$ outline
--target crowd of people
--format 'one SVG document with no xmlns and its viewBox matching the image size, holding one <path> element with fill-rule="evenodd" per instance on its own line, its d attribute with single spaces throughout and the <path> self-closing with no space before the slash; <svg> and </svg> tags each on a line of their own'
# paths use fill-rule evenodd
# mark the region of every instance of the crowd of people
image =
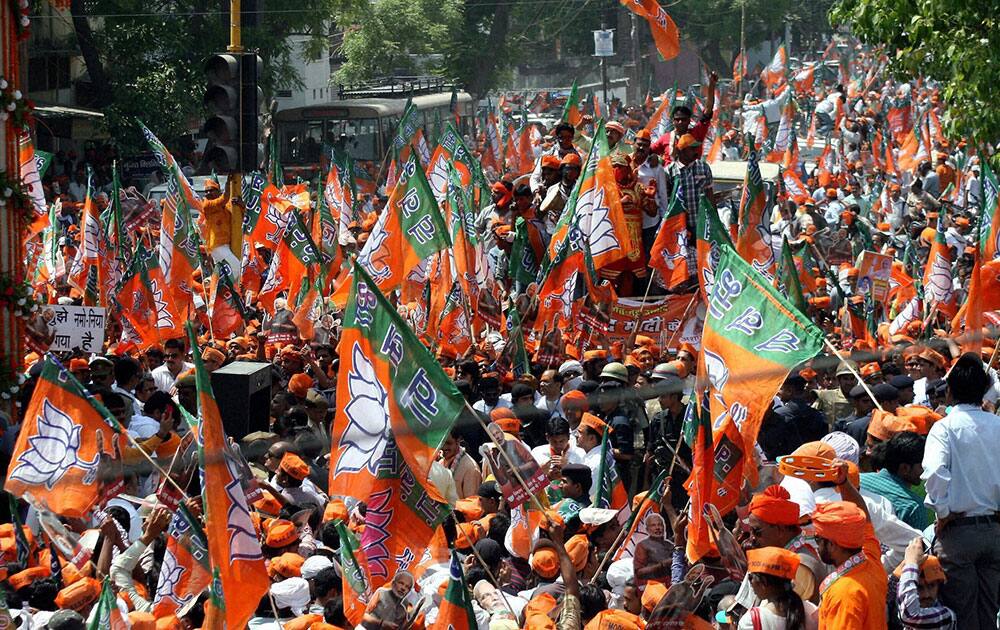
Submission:
<svg viewBox="0 0 1000 630">
<path fill-rule="evenodd" d="M 467 226 L 483 267 L 464 271 L 467 283 L 487 287 L 465 305 L 464 346 L 428 334 L 426 319 L 449 317 L 429 294 L 394 298 L 400 315 L 417 330 L 466 404 L 439 446 L 431 478 L 413 480 L 446 504 L 431 540 L 411 540 L 416 554 L 387 576 L 373 570 L 381 517 L 370 496 L 337 496 L 330 488 L 342 444 L 334 422 L 349 400 L 365 397 L 356 355 L 346 376 L 340 308 L 325 298 L 313 322 L 301 317 L 303 289 L 290 285 L 267 301 L 268 277 L 295 268 L 274 265 L 278 240 L 250 244 L 264 260 L 254 283 L 245 247 L 238 324 L 222 336 L 204 287 L 214 276 L 212 250 L 221 243 L 213 212 L 252 204 L 214 186 L 203 202 L 209 237 L 194 277 L 193 339 L 135 337 L 111 294 L 100 298 L 110 313 L 105 349 L 60 354 L 59 373 L 81 386 L 129 435 L 120 482 L 84 517 L 60 516 L 25 495 L 10 504 L 14 524 L 0 526 L 1 578 L 12 623 L 24 629 L 80 630 L 106 621 L 110 605 L 132 629 L 217 627 L 209 581 L 187 602 L 169 596 L 187 578 L 178 561 L 177 513 L 209 531 L 196 454 L 206 411 L 202 376 L 239 361 L 268 364 L 270 405 L 267 424 L 233 439 L 233 452 L 270 583 L 265 593 L 224 593 L 224 601 L 259 598 L 249 628 L 440 628 L 602 630 L 681 627 L 758 629 L 997 628 L 1000 605 L 1000 472 L 988 452 L 1000 439 L 997 337 L 990 323 L 997 189 L 978 142 L 947 139 L 939 126 L 948 105 L 933 83 L 898 83 L 879 72 L 880 56 L 859 48 L 840 60 L 840 76 L 804 79 L 789 70 L 743 97 L 711 75 L 702 98 L 664 94 L 664 105 L 606 111 L 607 121 L 572 114 L 537 135 L 531 164 L 496 163 L 488 132 L 467 138 L 475 156 L 491 164 Z M 711 255 L 700 250 L 711 212 L 737 243 L 756 230 L 767 251 L 750 254 L 762 282 L 779 288 L 787 311 L 819 328 L 827 341 L 825 352 L 791 370 L 769 403 L 750 442 L 732 509 L 694 511 L 692 481 L 705 466 L 726 477 L 725 443 L 718 431 L 707 461 L 695 435 L 711 386 L 699 343 L 678 334 L 720 297 L 698 292 Z M 539 320 L 545 281 L 568 228 L 597 243 L 590 224 L 576 223 L 587 189 L 616 190 L 611 231 L 634 247 L 609 262 L 590 249 L 571 293 L 579 303 L 568 325 Z M 26 453 L 70 471 L 85 438 L 25 434 L 53 419 L 24 416 L 55 358 L 38 347 L 25 358 L 25 383 L 0 441 L 8 481 Z M 385 214 L 407 209 L 390 189 L 332 237 L 344 254 L 319 291 L 328 299 L 349 274 L 351 253 L 369 258 Z M 696 306 L 647 335 L 641 316 L 619 337 L 587 316 L 631 296 L 650 304 L 687 294 Z M 84 304 L 87 290 L 43 274 L 37 296 L 57 304 Z M 719 161 L 747 163 L 746 183 L 733 191 L 715 190 L 711 165 Z M 290 203 L 285 211 L 322 219 L 324 188 L 318 187 L 304 209 Z M 747 224 L 757 185 L 766 192 L 760 224 Z M 658 261 L 669 250 L 687 264 L 684 277 L 674 274 Z M 782 162 L 780 176 L 762 184 L 758 162 Z M 692 544 L 698 521 L 710 529 L 707 548 Z M 491 325 L 486 292 L 503 308 L 499 325 Z M 69 557 L 52 532 L 64 531 L 78 555 Z M 885 264 L 878 277 L 861 264 L 871 254 Z M 389 415 L 415 394 L 409 391 L 385 406 Z M 135 252 L 163 239 L 135 235 Z M 346 310 L 357 319 L 361 297 L 353 292 Z M 800 146 L 815 146 L 816 159 L 801 159 Z M 79 232 L 62 227 L 60 237 L 72 241 Z"/>
</svg>

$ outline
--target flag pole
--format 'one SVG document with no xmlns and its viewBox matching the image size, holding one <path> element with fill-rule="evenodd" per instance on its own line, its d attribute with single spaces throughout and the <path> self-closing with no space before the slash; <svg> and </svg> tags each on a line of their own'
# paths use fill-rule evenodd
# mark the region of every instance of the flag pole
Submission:
<svg viewBox="0 0 1000 630">
<path fill-rule="evenodd" d="M 500 592 L 505 605 L 511 613 L 517 616 L 510 604 L 497 578 L 495 577 L 485 561 L 475 547 L 474 541 L 470 540 L 458 527 L 459 523 L 455 517 L 454 511 L 451 511 L 449 515 L 456 527 L 456 533 L 464 538 L 470 544 L 470 548 L 473 554 L 486 573 L 489 580 L 494 586 Z"/>
<path fill-rule="evenodd" d="M 121 427 L 115 418 L 103 418 L 106 422 L 109 420 L 113 421 L 115 426 L 111 426 L 112 429 L 119 428 L 121 433 L 125 435 L 127 439 L 154 468 L 181 493 L 182 498 L 186 500 L 190 499 L 186 492 L 157 464 L 128 431 Z M 62 373 L 70 377 L 75 381 L 79 382 L 52 353 L 48 352 L 45 356 L 54 361 Z M 80 384 L 81 389 L 85 394 L 87 400 L 93 405 L 96 401 L 94 397 L 87 388 Z"/>
<path fill-rule="evenodd" d="M 871 389 L 851 363 L 843 357 L 833 344 L 829 340 L 825 335 L 823 339 L 825 345 L 830 349 L 837 358 L 852 374 L 879 410 L 884 412 L 884 409 L 880 403 L 875 397 Z"/>
</svg>

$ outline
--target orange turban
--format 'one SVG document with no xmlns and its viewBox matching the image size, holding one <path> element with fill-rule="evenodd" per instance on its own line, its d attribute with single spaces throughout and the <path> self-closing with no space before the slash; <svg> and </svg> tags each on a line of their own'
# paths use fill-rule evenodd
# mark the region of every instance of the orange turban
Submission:
<svg viewBox="0 0 1000 630">
<path fill-rule="evenodd" d="M 545 547 L 537 550 L 531 555 L 530 562 L 531 569 L 541 577 L 549 581 L 559 575 L 560 569 L 560 565 L 557 553 L 553 549 Z"/>
<path fill-rule="evenodd" d="M 291 452 L 286 452 L 283 456 L 279 465 L 280 469 L 291 477 L 300 481 L 306 478 L 310 471 L 309 466 L 297 455 Z"/>
<path fill-rule="evenodd" d="M 771 485 L 763 493 L 755 495 L 752 499 L 749 507 L 750 513 L 769 525 L 791 526 L 799 524 L 799 505 L 791 501 L 789 492 L 784 488 L 778 485 Z"/>
<path fill-rule="evenodd" d="M 267 530 L 267 534 L 265 540 L 265 545 L 272 548 L 280 548 L 288 546 L 298 541 L 299 537 L 296 527 L 291 521 L 281 519 L 273 520 Z"/>
<path fill-rule="evenodd" d="M 793 580 L 800 563 L 800 557 L 794 552 L 786 549 L 775 547 L 766 547 L 758 549 L 751 549 L 746 552 L 748 573 L 763 573 L 789 580 Z"/>
<path fill-rule="evenodd" d="M 578 390 L 571 390 L 563 395 L 560 400 L 560 403 L 564 409 L 568 408 L 579 409 L 585 411 L 589 410 L 589 403 L 586 394 Z"/>
<path fill-rule="evenodd" d="M 898 417 L 905 418 L 914 423 L 917 432 L 923 435 L 928 433 L 932 425 L 944 416 L 940 415 L 926 406 L 912 405 L 911 406 L 899 407 L 895 413 Z"/>
<path fill-rule="evenodd" d="M 304 558 L 300 554 L 287 552 L 277 557 L 270 560 L 268 567 L 268 573 L 272 578 L 280 575 L 285 578 L 297 577 L 301 577 L 301 569 L 304 562 Z"/>
<path fill-rule="evenodd" d="M 72 358 L 69 363 L 69 370 L 72 371 L 87 369 L 89 368 L 89 363 L 85 359 L 77 358 Z"/>
<path fill-rule="evenodd" d="M 59 591 L 55 598 L 55 603 L 58 608 L 75 610 L 79 612 L 96 601 L 100 595 L 101 587 L 101 583 L 97 580 L 90 577 L 86 577 L 66 587 Z"/>
<path fill-rule="evenodd" d="M 601 349 L 599 350 L 589 350 L 584 352 L 584 362 L 600 359 L 607 359 L 608 354 L 606 350 Z"/>
<path fill-rule="evenodd" d="M 849 549 L 860 549 L 864 543 L 866 529 L 863 527 L 867 521 L 865 513 L 855 504 L 844 501 L 837 501 L 828 503 L 821 503 L 817 505 L 812 515 L 812 520 L 817 537 L 826 539 L 842 547 Z"/>
<path fill-rule="evenodd" d="M 308 375 L 304 373 L 295 373 L 290 379 L 288 385 L 288 391 L 300 398 L 305 398 L 310 387 L 314 386 L 314 380 Z"/>
</svg>

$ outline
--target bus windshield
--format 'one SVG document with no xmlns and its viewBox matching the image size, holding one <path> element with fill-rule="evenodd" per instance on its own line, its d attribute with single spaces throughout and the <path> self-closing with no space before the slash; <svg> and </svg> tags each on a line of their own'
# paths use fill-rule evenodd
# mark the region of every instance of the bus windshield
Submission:
<svg viewBox="0 0 1000 630">
<path fill-rule="evenodd" d="M 322 153 L 333 148 L 348 152 L 354 159 L 374 161 L 378 159 L 376 155 L 378 143 L 378 118 L 363 118 L 359 119 L 324 119 L 281 123 L 281 162 L 288 165 L 301 165 L 319 162 Z"/>
</svg>

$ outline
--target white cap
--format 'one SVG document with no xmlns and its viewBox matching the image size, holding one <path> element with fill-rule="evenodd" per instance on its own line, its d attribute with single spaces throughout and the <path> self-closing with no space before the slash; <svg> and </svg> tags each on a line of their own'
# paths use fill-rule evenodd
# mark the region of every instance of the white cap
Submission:
<svg viewBox="0 0 1000 630">
<path fill-rule="evenodd" d="M 322 570 L 333 565 L 332 561 L 327 557 L 320 555 L 313 555 L 305 559 L 301 567 L 301 577 L 308 580 L 313 578 Z"/>
<path fill-rule="evenodd" d="M 558 372 L 560 375 L 564 375 L 570 372 L 575 372 L 581 374 L 583 373 L 583 369 L 582 365 L 579 361 L 575 360 L 568 360 L 559 366 Z"/>
</svg>

